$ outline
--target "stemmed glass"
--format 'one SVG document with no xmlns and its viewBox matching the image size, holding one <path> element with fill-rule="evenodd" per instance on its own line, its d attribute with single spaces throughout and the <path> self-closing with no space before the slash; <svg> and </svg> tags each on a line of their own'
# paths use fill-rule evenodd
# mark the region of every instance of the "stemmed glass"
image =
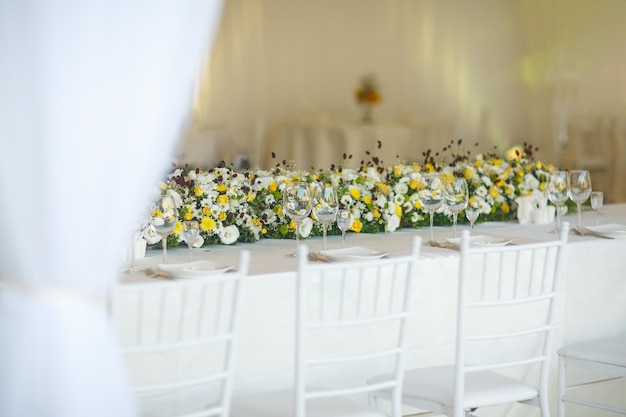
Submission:
<svg viewBox="0 0 626 417">
<path fill-rule="evenodd" d="M 570 198 L 577 204 L 578 216 L 578 226 L 577 230 L 580 234 L 584 234 L 582 227 L 582 203 L 588 199 L 592 190 L 590 174 L 588 170 L 574 170 L 569 172 L 569 180 L 568 193 Z"/>
<path fill-rule="evenodd" d="M 467 219 L 470 223 L 470 235 L 474 234 L 473 233 L 473 228 L 475 222 L 479 216 L 480 211 L 480 207 L 478 201 L 473 197 L 468 200 L 468 204 L 465 210 L 465 214 Z"/>
<path fill-rule="evenodd" d="M 426 174 L 421 177 L 418 186 L 418 197 L 421 203 L 430 212 L 430 240 L 428 243 L 432 246 L 438 246 L 437 242 L 434 239 L 434 235 L 433 220 L 435 211 L 440 208 L 443 202 L 443 181 L 440 174 Z"/>
<path fill-rule="evenodd" d="M 468 188 L 467 181 L 463 178 L 448 178 L 444 184 L 444 199 L 446 205 L 453 215 L 453 237 L 457 238 L 457 232 L 456 228 L 457 224 L 458 213 L 462 211 L 467 206 L 468 200 Z"/>
<path fill-rule="evenodd" d="M 283 204 L 285 211 L 290 218 L 296 222 L 296 228 L 295 232 L 296 236 L 296 246 L 299 246 L 299 230 L 301 221 L 308 217 L 312 209 L 312 201 L 310 189 L 308 184 L 300 182 L 291 182 L 285 186 L 283 193 Z M 297 257 L 297 251 L 289 254 L 285 256 L 292 257 Z"/>
<path fill-rule="evenodd" d="M 334 222 L 338 209 L 338 198 L 335 188 L 329 184 L 315 184 L 311 189 L 312 192 L 313 202 L 312 210 L 315 216 L 320 222 L 323 228 L 323 250 L 327 250 L 327 232 L 328 224 Z"/>
<path fill-rule="evenodd" d="M 552 231 L 559 234 L 561 222 L 560 219 L 561 206 L 568 200 L 568 183 L 569 179 L 568 172 L 559 170 L 552 172 L 549 176 L 547 185 L 548 199 L 556 206 L 556 228 Z"/>
<path fill-rule="evenodd" d="M 183 240 L 187 243 L 189 250 L 189 261 L 192 262 L 192 254 L 193 246 L 198 240 L 200 230 L 199 226 L 201 226 L 197 220 L 185 220 L 182 225 L 182 232 Z"/>
<path fill-rule="evenodd" d="M 161 195 L 153 204 L 150 219 L 150 223 L 158 234 L 162 237 L 163 259 L 163 263 L 168 263 L 167 258 L 167 239 L 175 227 L 178 219 L 178 213 L 173 198 L 167 195 Z"/>
<path fill-rule="evenodd" d="M 599 214 L 600 209 L 604 206 L 603 205 L 604 195 L 602 191 L 592 191 L 590 199 L 592 208 L 596 211 L 595 222 L 595 226 L 598 226 Z"/>
<path fill-rule="evenodd" d="M 345 248 L 345 241 L 346 231 L 351 227 L 353 220 L 352 214 L 350 209 L 339 209 L 337 216 L 337 225 L 342 233 L 342 248 Z"/>
</svg>

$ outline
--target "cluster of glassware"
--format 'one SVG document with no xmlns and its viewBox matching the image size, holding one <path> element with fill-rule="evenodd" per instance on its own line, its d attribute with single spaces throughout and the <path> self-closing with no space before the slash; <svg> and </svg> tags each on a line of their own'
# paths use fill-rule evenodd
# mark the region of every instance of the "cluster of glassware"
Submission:
<svg viewBox="0 0 626 417">
<path fill-rule="evenodd" d="M 589 171 L 585 170 L 575 170 L 569 171 L 559 170 L 551 173 L 549 177 L 547 187 L 549 200 L 556 206 L 556 211 L 557 215 L 555 232 L 559 232 L 561 223 L 560 216 L 561 207 L 569 198 L 576 203 L 578 216 L 578 226 L 576 230 L 580 233 L 584 235 L 584 230 L 582 226 L 582 204 L 591 197 L 591 206 L 596 211 L 595 224 L 598 224 L 599 209 L 603 206 L 604 196 L 603 192 L 599 191 L 592 191 L 591 179 Z"/>
<path fill-rule="evenodd" d="M 465 209 L 467 218 L 470 222 L 470 227 L 473 231 L 473 226 L 479 214 L 479 205 L 474 201 L 470 204 L 468 184 L 464 178 L 446 178 L 440 174 L 436 173 L 430 173 L 422 176 L 419 182 L 418 189 L 418 197 L 422 205 L 429 211 L 430 217 L 430 240 L 426 243 L 432 246 L 439 246 L 434 237 L 434 231 L 433 224 L 434 214 L 444 203 L 453 215 L 453 234 L 456 239 L 457 231 L 456 229 L 458 214 Z"/>
<path fill-rule="evenodd" d="M 337 226 L 342 233 L 342 247 L 345 247 L 345 234 L 352 224 L 353 218 L 349 209 L 341 209 L 335 188 L 330 184 L 315 183 L 309 184 L 305 182 L 291 182 L 285 188 L 283 192 L 283 207 L 286 213 L 296 224 L 296 245 L 299 245 L 299 238 L 301 222 L 312 212 L 317 220 L 322 224 L 323 232 L 323 249 L 327 251 L 327 232 L 328 226 L 336 220 Z M 287 256 L 295 257 L 297 253 L 292 253 Z"/>
</svg>

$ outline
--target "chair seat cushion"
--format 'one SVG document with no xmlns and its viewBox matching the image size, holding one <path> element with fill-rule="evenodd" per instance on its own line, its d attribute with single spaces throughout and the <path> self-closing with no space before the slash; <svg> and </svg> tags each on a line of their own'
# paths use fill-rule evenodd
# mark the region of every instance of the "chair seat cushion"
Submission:
<svg viewBox="0 0 626 417">
<path fill-rule="evenodd" d="M 530 400 L 539 396 L 538 390 L 534 387 L 509 377 L 490 371 L 480 371 L 466 374 L 464 409 L 473 408 Z M 439 366 L 407 370 L 404 375 L 403 396 L 403 404 L 417 406 L 421 400 L 438 403 L 448 408 L 453 408 L 454 398 L 454 384 L 455 378 L 453 365 Z M 372 383 L 384 381 L 389 376 L 379 376 L 367 382 Z"/>
<path fill-rule="evenodd" d="M 557 351 L 559 355 L 573 358 L 626 367 L 626 335 L 616 336 L 617 337 L 595 339 L 567 345 L 562 347 Z"/>
<path fill-rule="evenodd" d="M 258 393 L 242 396 L 233 397 L 230 414 L 231 417 L 291 417 L 295 416 L 294 405 L 294 394 L 292 390 L 284 390 L 265 393 Z M 365 405 L 359 404 L 346 398 L 340 397 L 308 400 L 306 417 L 387 417 L 387 415 Z"/>
</svg>

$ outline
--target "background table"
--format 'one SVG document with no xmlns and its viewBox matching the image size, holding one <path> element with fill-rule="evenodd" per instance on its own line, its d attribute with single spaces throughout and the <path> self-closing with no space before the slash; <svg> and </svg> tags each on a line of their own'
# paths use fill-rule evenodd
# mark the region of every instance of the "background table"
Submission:
<svg viewBox="0 0 626 417">
<path fill-rule="evenodd" d="M 295 249 L 295 240 L 262 240 L 256 243 L 231 246 L 213 246 L 195 250 L 196 259 L 207 259 L 235 265 L 239 250 L 245 248 L 251 251 L 250 275 L 245 282 L 242 302 L 241 321 L 234 388 L 236 393 L 289 386 L 292 382 L 294 346 L 294 309 L 296 260 L 283 256 Z M 567 276 L 563 286 L 554 345 L 555 350 L 563 344 L 603 336 L 609 336 L 626 332 L 626 239 L 606 239 L 570 234 L 566 258 Z M 450 249 L 423 247 L 418 272 L 410 332 L 407 367 L 433 365 L 452 361 L 455 335 L 458 252 Z M 428 229 L 400 230 L 393 233 L 372 235 L 351 233 L 347 237 L 348 245 L 390 250 L 390 256 L 408 253 L 412 237 L 417 234 L 427 237 Z M 549 232 L 554 225 L 522 225 L 511 223 L 480 223 L 475 229 L 475 233 L 512 237 L 516 243 L 555 239 L 556 235 Z M 626 225 L 626 204 L 606 206 L 600 218 L 602 223 L 616 222 Z M 139 266 L 153 266 L 161 261 L 161 251 L 150 250 L 145 259 L 139 260 Z M 519 407 L 496 411 L 493 415 L 529 416 L 528 407 Z M 171 262 L 187 262 L 187 252 L 181 248 L 168 251 Z M 127 274 L 122 276 L 122 282 L 145 281 L 148 285 L 152 281 L 141 274 Z M 451 227 L 436 228 L 436 238 L 441 241 L 452 235 Z M 554 383 L 551 404 L 556 405 L 556 355 L 554 355 L 552 378 Z M 321 249 L 322 242 L 319 237 L 305 240 L 312 250 Z M 360 378 L 360 369 L 351 369 L 341 378 Z M 340 236 L 330 236 L 329 248 L 340 247 Z M 587 416 L 586 410 L 572 409 L 568 416 Z M 585 212 L 583 220 L 588 226 L 593 222 L 593 213 Z M 576 216 L 572 214 L 564 217 L 573 224 L 577 221 Z M 604 391 L 604 395 L 615 395 L 609 391 Z M 124 331 L 122 321 L 119 333 Z M 480 415 L 491 415 L 483 411 Z M 618 393 L 615 398 L 624 397 Z"/>
</svg>

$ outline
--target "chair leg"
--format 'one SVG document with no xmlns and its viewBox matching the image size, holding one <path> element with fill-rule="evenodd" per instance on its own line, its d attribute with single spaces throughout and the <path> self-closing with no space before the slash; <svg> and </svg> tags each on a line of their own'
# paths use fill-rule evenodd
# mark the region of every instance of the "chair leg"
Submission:
<svg viewBox="0 0 626 417">
<path fill-rule="evenodd" d="M 377 397 L 372 393 L 370 392 L 368 396 L 368 405 L 372 408 L 376 409 L 378 405 Z"/>
<path fill-rule="evenodd" d="M 565 384 L 566 376 L 565 374 L 566 370 L 566 366 L 565 359 L 561 356 L 559 356 L 558 363 L 558 398 L 557 409 L 558 409 L 557 413 L 558 417 L 564 417 L 565 413 L 564 410 L 565 404 L 563 400 L 565 393 Z"/>
</svg>

